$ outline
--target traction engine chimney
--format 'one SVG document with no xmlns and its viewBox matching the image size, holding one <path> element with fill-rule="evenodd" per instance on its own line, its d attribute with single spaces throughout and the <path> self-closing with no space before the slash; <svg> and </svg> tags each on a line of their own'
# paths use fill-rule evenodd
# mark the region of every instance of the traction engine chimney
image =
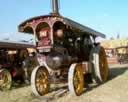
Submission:
<svg viewBox="0 0 128 102">
<path fill-rule="evenodd" d="M 53 10 L 52 14 L 55 15 L 59 15 L 59 9 L 58 4 L 58 0 L 52 0 L 52 10 Z"/>
</svg>

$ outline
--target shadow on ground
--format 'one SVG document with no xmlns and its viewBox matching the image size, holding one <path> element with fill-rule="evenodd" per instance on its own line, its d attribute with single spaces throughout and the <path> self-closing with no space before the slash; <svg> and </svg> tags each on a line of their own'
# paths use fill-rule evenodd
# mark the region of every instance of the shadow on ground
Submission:
<svg viewBox="0 0 128 102">
<path fill-rule="evenodd" d="M 109 77 L 108 81 L 102 84 L 94 84 L 90 85 L 92 84 L 86 86 L 86 91 L 85 89 L 84 93 L 91 92 L 89 91 L 96 89 L 94 88 L 100 87 L 100 86 L 105 84 L 110 81 L 121 75 L 123 75 L 127 70 L 128 72 L 128 66 L 127 68 L 125 64 L 125 66 L 121 65 L 118 66 L 118 65 L 114 67 L 111 67 L 110 65 L 109 72 Z"/>
<path fill-rule="evenodd" d="M 120 68 L 116 67 L 114 68 L 110 68 L 110 73 L 109 80 L 111 80 L 123 74 L 127 71 L 128 71 L 128 67 L 122 67 Z"/>
</svg>

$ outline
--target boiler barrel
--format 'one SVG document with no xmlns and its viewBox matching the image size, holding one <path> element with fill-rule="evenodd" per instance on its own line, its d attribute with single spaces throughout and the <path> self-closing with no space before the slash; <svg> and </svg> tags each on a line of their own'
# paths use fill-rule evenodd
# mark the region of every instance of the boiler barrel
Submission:
<svg viewBox="0 0 128 102">
<path fill-rule="evenodd" d="M 46 62 L 49 67 L 50 68 L 54 70 L 56 70 L 60 69 L 64 66 L 66 65 L 67 66 L 72 62 L 72 58 L 70 56 L 61 54 L 61 53 L 54 52 L 54 53 L 49 54 L 47 57 Z"/>
</svg>

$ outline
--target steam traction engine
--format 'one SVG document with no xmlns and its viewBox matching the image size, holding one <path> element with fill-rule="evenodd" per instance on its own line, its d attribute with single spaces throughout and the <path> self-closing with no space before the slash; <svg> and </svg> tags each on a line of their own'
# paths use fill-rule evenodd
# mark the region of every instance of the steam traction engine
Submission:
<svg viewBox="0 0 128 102">
<path fill-rule="evenodd" d="M 40 16 L 30 19 L 26 21 L 19 25 L 19 31 L 22 32 L 34 34 L 37 39 L 36 41 L 37 51 L 37 55 L 40 66 L 37 66 L 32 73 L 31 80 L 31 84 L 33 92 L 37 95 L 42 95 L 47 94 L 50 88 L 50 84 L 67 83 L 68 83 L 68 87 L 70 92 L 74 95 L 80 95 L 83 91 L 84 86 L 86 77 L 84 76 L 89 75 L 91 75 L 98 83 L 100 82 L 104 82 L 107 80 L 108 74 L 108 68 L 105 51 L 104 50 L 100 45 L 95 43 L 95 38 L 99 36 L 104 38 L 106 36 L 92 29 L 75 22 L 67 18 L 60 16 L 58 10 L 58 0 L 53 0 L 53 11 L 50 15 Z"/>
</svg>

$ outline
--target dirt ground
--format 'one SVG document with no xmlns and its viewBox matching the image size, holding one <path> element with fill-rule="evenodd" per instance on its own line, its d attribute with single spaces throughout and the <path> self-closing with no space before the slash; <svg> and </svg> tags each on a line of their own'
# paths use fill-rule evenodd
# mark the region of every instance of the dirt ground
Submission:
<svg viewBox="0 0 128 102">
<path fill-rule="evenodd" d="M 30 86 L 19 88 L 13 89 L 9 91 L 4 92 L 0 92 L 0 102 L 52 102 L 50 101 L 55 102 L 128 102 L 128 65 L 114 65 L 116 66 L 111 66 L 110 71 L 110 76 L 109 81 L 103 84 L 98 86 L 99 85 L 93 84 L 89 85 L 87 89 L 85 89 L 84 93 L 80 96 L 79 97 L 73 96 L 68 92 L 67 92 L 61 96 L 57 96 L 56 93 L 63 90 L 54 91 L 47 95 L 42 97 L 37 97 L 32 94 L 31 88 Z"/>
</svg>

